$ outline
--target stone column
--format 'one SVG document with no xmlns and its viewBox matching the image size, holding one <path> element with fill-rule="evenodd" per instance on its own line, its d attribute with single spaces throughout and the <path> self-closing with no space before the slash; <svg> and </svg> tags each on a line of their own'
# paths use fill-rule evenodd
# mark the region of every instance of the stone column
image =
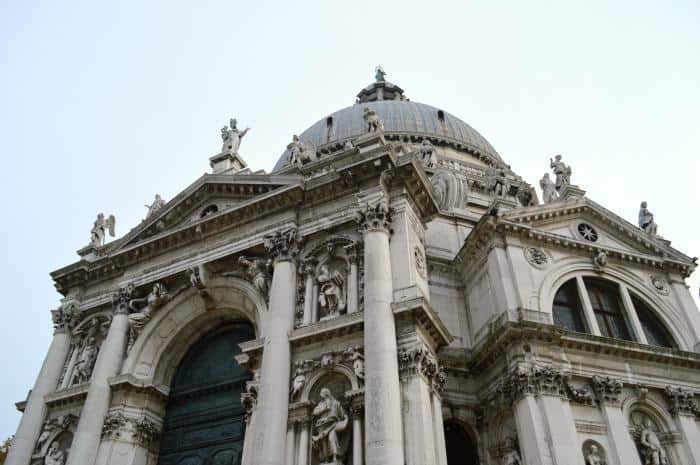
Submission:
<svg viewBox="0 0 700 465">
<path fill-rule="evenodd" d="M 246 392 L 241 394 L 241 403 L 246 411 L 246 425 L 243 448 L 241 465 L 253 465 L 255 461 L 255 452 L 253 449 L 253 445 L 256 435 L 256 416 L 257 395 L 259 387 L 257 381 L 248 381 L 246 385 Z"/>
<path fill-rule="evenodd" d="M 113 298 L 113 317 L 107 335 L 100 348 L 93 372 L 86 399 L 83 405 L 71 448 L 67 461 L 67 465 L 93 465 L 100 443 L 102 428 L 110 405 L 111 391 L 108 380 L 119 373 L 125 354 L 129 326 L 128 319 L 128 303 L 131 298 L 132 288 L 128 286 L 116 292 Z"/>
<path fill-rule="evenodd" d="M 295 441 L 296 437 L 295 432 L 295 427 L 294 423 L 290 422 L 287 427 L 286 448 L 286 465 L 295 465 Z"/>
<path fill-rule="evenodd" d="M 576 278 L 577 289 L 586 324 L 590 332 L 594 335 L 600 336 L 601 332 L 596 319 L 583 279 L 581 276 L 577 276 Z"/>
<path fill-rule="evenodd" d="M 35 383 L 30 393 L 11 448 L 4 465 L 28 465 L 36 443 L 41 431 L 46 414 L 46 409 L 44 397 L 56 389 L 70 346 L 70 329 L 73 321 L 72 317 L 64 320 L 64 309 L 60 308 L 52 312 L 55 326 L 54 336 Z"/>
<path fill-rule="evenodd" d="M 433 414 L 435 438 L 435 446 L 437 461 L 437 465 L 447 465 L 446 446 L 444 431 L 444 423 L 442 411 L 442 403 L 440 395 L 438 392 L 433 392 L 432 396 L 433 408 Z"/>
<path fill-rule="evenodd" d="M 292 228 L 265 237 L 265 247 L 274 260 L 274 269 L 270 291 L 269 310 L 266 316 L 265 333 L 265 344 L 262 357 L 259 399 L 256 409 L 256 423 L 262 427 L 256 428 L 253 448 L 257 454 L 254 460 L 256 465 L 281 465 L 285 459 L 285 446 L 287 429 L 291 358 L 288 334 L 294 326 L 296 295 L 296 258 L 298 254 L 297 230 Z"/>
<path fill-rule="evenodd" d="M 351 251 L 348 251 L 348 258 L 350 263 L 347 303 L 347 313 L 354 313 L 359 311 L 359 298 L 358 294 L 359 280 L 357 264 L 357 256 L 355 250 Z"/>
<path fill-rule="evenodd" d="M 438 465 L 435 440 L 435 422 L 432 410 L 433 406 L 429 375 L 437 370 L 432 370 L 432 366 L 437 366 L 435 359 L 425 348 L 417 348 L 409 350 L 402 350 L 399 354 L 404 419 L 403 423 L 405 443 L 405 459 L 407 465 Z"/>
<path fill-rule="evenodd" d="M 682 443 L 688 465 L 700 465 L 700 429 L 697 424 L 695 418 L 695 413 L 698 407 L 691 392 L 679 387 L 667 386 L 665 389 L 665 394 L 670 406 L 670 411 L 673 415 L 676 423 L 682 435 Z"/>
<path fill-rule="evenodd" d="M 305 260 L 302 266 L 305 279 L 304 313 L 303 313 L 302 326 L 306 326 L 314 322 L 312 319 L 313 308 L 313 304 L 316 297 L 314 293 L 314 284 L 315 262 L 312 258 L 309 260 Z"/>
<path fill-rule="evenodd" d="M 363 465 L 363 448 L 362 425 L 363 421 L 361 415 L 353 415 L 353 465 Z"/>
<path fill-rule="evenodd" d="M 391 262 L 389 243 L 390 212 L 386 199 L 382 199 L 372 205 L 367 205 L 360 214 L 360 225 L 364 240 L 364 255 L 365 277 L 364 299 L 365 389 L 365 457 L 367 465 L 404 465 L 404 458 L 401 413 L 401 393 L 399 380 L 395 322 L 391 306 L 393 298 Z"/>
<path fill-rule="evenodd" d="M 71 382 L 71 379 L 73 375 L 73 370 L 77 361 L 78 356 L 81 348 L 80 344 L 78 340 L 72 340 L 72 347 L 73 347 L 69 362 L 67 365 L 61 385 L 59 388 L 62 389 L 69 387 Z"/>
<path fill-rule="evenodd" d="M 553 463 L 551 454 L 543 426 L 543 421 L 535 398 L 532 393 L 525 393 L 522 398 L 516 401 L 514 407 L 515 420 L 520 451 L 524 463 L 530 465 L 552 465 Z"/>
<path fill-rule="evenodd" d="M 310 445 L 309 434 L 310 423 L 310 419 L 305 419 L 301 421 L 299 438 L 298 457 L 297 465 L 308 465 L 309 449 Z"/>
<path fill-rule="evenodd" d="M 623 383 L 619 380 L 594 376 L 592 380 L 593 385 L 596 396 L 599 402 L 602 414 L 607 426 L 610 439 L 610 453 L 615 463 L 629 465 L 641 465 L 641 461 L 635 445 L 629 431 L 627 422 L 622 411 L 620 403 L 621 394 Z"/>
<path fill-rule="evenodd" d="M 138 418 L 128 417 L 120 412 L 113 412 L 107 415 L 102 431 L 102 439 L 98 451 L 95 465 L 148 465 L 149 453 L 154 449 L 161 432 L 161 427 L 147 417 Z"/>
</svg>

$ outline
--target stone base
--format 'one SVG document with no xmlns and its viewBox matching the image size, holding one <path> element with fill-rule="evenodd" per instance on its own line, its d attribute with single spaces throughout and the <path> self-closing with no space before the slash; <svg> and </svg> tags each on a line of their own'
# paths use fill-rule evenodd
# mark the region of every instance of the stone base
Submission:
<svg viewBox="0 0 700 465">
<path fill-rule="evenodd" d="M 248 167 L 242 158 L 238 153 L 230 152 L 222 152 L 218 154 L 210 157 L 210 165 L 214 174 L 234 174 Z"/>
<path fill-rule="evenodd" d="M 583 198 L 586 192 L 586 191 L 575 185 L 565 185 L 559 194 L 559 198 L 562 200 L 571 200 Z"/>
<path fill-rule="evenodd" d="M 489 205 L 488 210 L 489 212 L 495 209 L 499 212 L 502 212 L 516 208 L 519 205 L 515 199 L 507 197 L 495 197 Z"/>
<path fill-rule="evenodd" d="M 373 132 L 365 134 L 353 141 L 354 146 L 359 149 L 361 153 L 366 152 L 374 148 L 386 145 L 386 140 L 385 140 L 383 132 L 379 131 L 380 132 Z"/>
</svg>

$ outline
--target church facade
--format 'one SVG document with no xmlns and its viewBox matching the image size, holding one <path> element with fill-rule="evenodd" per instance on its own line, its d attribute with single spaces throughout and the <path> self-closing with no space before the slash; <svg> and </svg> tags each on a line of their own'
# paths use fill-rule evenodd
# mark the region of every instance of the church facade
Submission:
<svg viewBox="0 0 700 465">
<path fill-rule="evenodd" d="M 700 316 L 685 281 L 697 264 L 662 237 L 645 202 L 635 226 L 587 197 L 561 155 L 549 161 L 552 175 L 541 178 L 542 199 L 471 126 L 441 109 L 411 101 L 378 67 L 375 82 L 360 91 L 355 104 L 331 114 L 292 139 L 271 173 L 250 170 L 239 152 L 245 133 L 234 119 L 221 131 L 222 151 L 209 159 L 212 169 L 168 202 L 156 196 L 145 220 L 115 241 L 115 216 L 99 214 L 79 260 L 51 273 L 62 302 L 51 314 L 56 331 L 33 389 L 16 407 L 23 412 L 6 464 L 22 465 L 700 465 Z"/>
</svg>

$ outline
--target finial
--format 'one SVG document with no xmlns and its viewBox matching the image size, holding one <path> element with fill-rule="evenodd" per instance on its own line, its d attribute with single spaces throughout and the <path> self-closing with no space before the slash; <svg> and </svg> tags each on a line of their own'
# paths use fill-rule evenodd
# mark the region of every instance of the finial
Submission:
<svg viewBox="0 0 700 465">
<path fill-rule="evenodd" d="M 375 78 L 376 82 L 384 82 L 386 74 L 381 65 L 380 65 L 375 68 Z"/>
</svg>

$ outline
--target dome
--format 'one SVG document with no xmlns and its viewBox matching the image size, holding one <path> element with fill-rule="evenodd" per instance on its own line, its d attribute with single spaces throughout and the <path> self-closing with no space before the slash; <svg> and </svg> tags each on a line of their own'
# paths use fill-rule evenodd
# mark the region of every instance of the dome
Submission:
<svg viewBox="0 0 700 465">
<path fill-rule="evenodd" d="M 366 133 L 363 112 L 364 108 L 368 107 L 375 111 L 383 121 L 385 134 L 388 139 L 404 138 L 418 142 L 427 137 L 434 142 L 450 145 L 481 157 L 489 158 L 498 165 L 504 164 L 496 151 L 484 137 L 462 120 L 442 110 L 425 104 L 413 102 L 405 99 L 400 88 L 388 82 L 377 82 L 363 89 L 358 95 L 358 102 L 351 106 L 341 109 L 318 121 L 299 135 L 301 141 L 310 143 L 320 150 L 342 146 L 346 141 L 354 139 Z M 274 171 L 280 170 L 288 163 L 290 152 L 286 150 L 275 165 Z M 384 100 L 382 96 L 388 96 L 393 99 Z"/>
</svg>

